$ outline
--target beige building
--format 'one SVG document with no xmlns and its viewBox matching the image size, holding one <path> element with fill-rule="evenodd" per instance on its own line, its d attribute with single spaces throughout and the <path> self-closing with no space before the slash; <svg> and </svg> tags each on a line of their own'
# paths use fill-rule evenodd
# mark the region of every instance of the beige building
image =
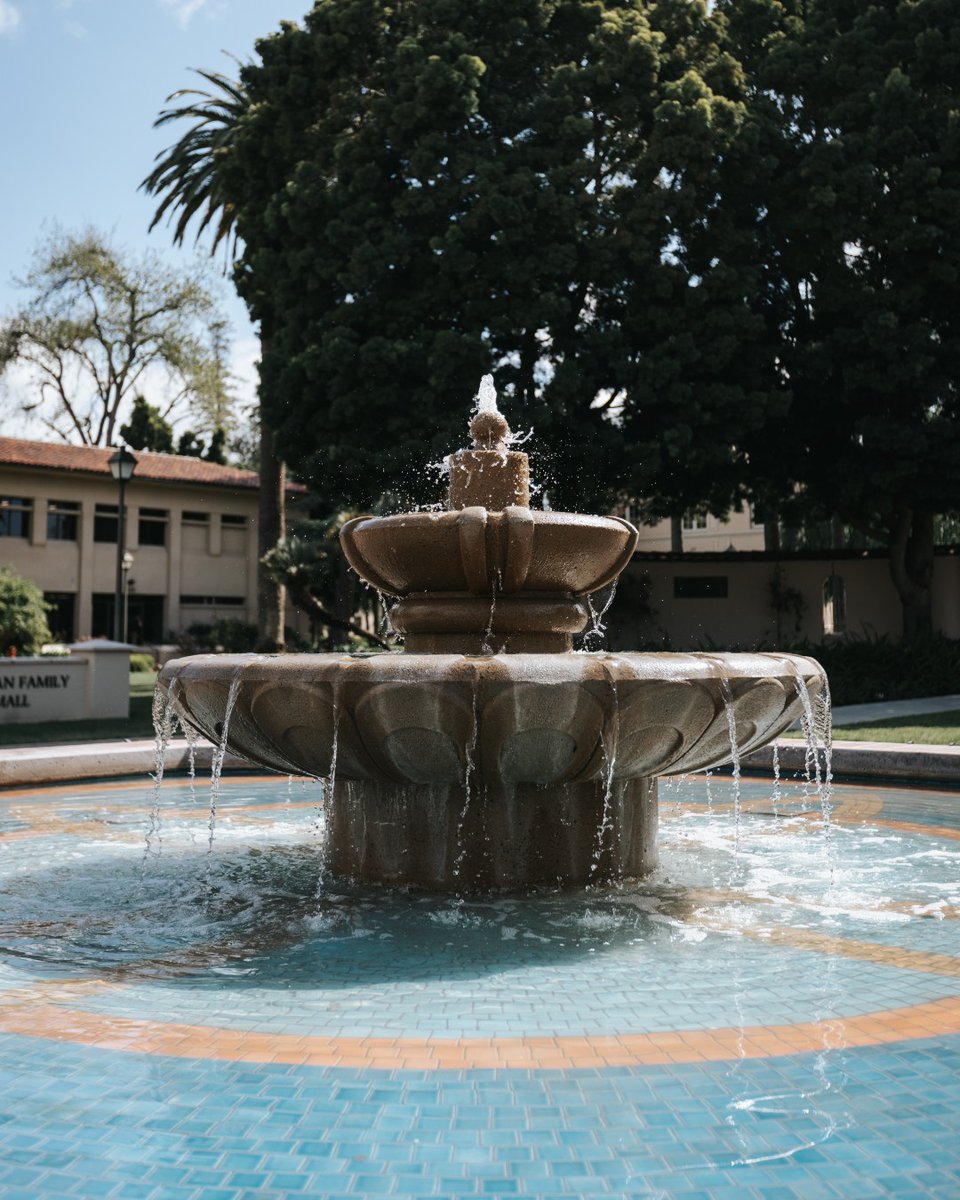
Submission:
<svg viewBox="0 0 960 1200">
<path fill-rule="evenodd" d="M 137 467 L 126 489 L 126 548 L 132 558 L 126 574 L 128 639 L 139 643 L 158 644 L 193 624 L 227 616 L 250 622 L 256 621 L 258 478 L 256 473 L 181 456 L 136 451 Z M 48 617 L 55 638 L 66 641 L 113 634 L 118 526 L 118 489 L 107 464 L 114 449 L 51 444 L 0 437 L 0 562 L 41 587 L 52 608 Z"/>
<path fill-rule="evenodd" d="M 682 519 L 683 552 L 764 551 L 764 525 L 756 517 L 752 506 L 745 504 L 740 509 L 733 511 L 724 519 L 709 515 L 686 513 Z M 642 553 L 671 552 L 671 522 L 668 517 L 652 525 L 638 525 L 639 532 L 638 551 Z M 635 520 L 634 516 L 625 512 L 626 519 Z"/>
</svg>

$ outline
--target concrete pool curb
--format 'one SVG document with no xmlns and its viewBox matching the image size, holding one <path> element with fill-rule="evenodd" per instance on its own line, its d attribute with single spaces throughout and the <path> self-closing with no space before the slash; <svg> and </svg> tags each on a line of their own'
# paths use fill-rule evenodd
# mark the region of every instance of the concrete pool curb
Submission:
<svg viewBox="0 0 960 1200">
<path fill-rule="evenodd" d="M 891 779 L 936 784 L 949 784 L 960 787 L 960 746 L 930 745 L 859 741 L 835 741 L 832 748 L 832 772 L 834 776 L 858 779 Z M 781 772 L 788 774 L 804 771 L 807 750 L 804 741 L 797 739 L 779 739 L 776 744 Z M 772 771 L 774 750 L 772 744 L 743 758 L 741 765 L 744 770 Z"/>
<path fill-rule="evenodd" d="M 153 738 L 123 741 L 79 743 L 65 745 L 33 746 L 0 750 L 0 788 L 68 782 L 76 780 L 150 775 L 156 770 L 156 747 Z M 164 759 L 164 773 L 182 773 L 189 771 L 189 745 L 185 739 L 173 739 L 166 748 Z M 213 745 L 202 743 L 195 748 L 195 767 L 198 772 L 210 772 L 214 751 Z M 229 754 L 224 759 L 223 771 L 251 771 L 251 763 Z"/>
<path fill-rule="evenodd" d="M 155 744 L 152 738 L 119 742 L 106 742 L 0 749 L 0 788 L 59 783 L 100 778 L 149 775 L 155 771 Z M 925 783 L 960 786 L 960 746 L 931 746 L 912 744 L 837 741 L 833 746 L 833 775 L 865 779 L 899 779 Z M 782 773 L 789 774 L 804 771 L 806 748 L 800 740 L 782 739 L 776 743 Z M 164 760 L 164 773 L 185 773 L 189 766 L 189 746 L 184 739 L 174 739 L 167 747 Z M 773 746 L 746 755 L 740 764 L 744 770 L 770 772 L 773 767 Z M 198 772 L 210 772 L 214 747 L 204 742 L 196 748 L 195 765 Z M 226 755 L 223 770 L 248 772 L 259 769 L 238 756 Z"/>
</svg>

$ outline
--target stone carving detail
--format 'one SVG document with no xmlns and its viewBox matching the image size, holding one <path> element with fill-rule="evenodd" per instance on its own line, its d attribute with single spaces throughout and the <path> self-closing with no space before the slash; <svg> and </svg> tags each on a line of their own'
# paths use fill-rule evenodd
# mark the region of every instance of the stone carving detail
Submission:
<svg viewBox="0 0 960 1200">
<path fill-rule="evenodd" d="M 688 772 L 730 761 L 730 705 L 740 753 L 769 740 L 802 716 L 801 685 L 813 703 L 824 680 L 813 659 L 731 654 L 720 663 L 710 655 L 622 654 L 565 656 L 529 655 L 502 657 L 299 655 L 267 660 L 261 656 L 199 656 L 183 662 L 166 684 L 190 724 L 214 742 L 219 741 L 231 681 L 240 680 L 227 740 L 231 751 L 279 770 L 323 777 L 330 774 L 335 746 L 337 779 L 443 786 L 465 779 L 469 757 L 484 780 L 501 779 L 505 786 L 618 780 Z"/>
</svg>

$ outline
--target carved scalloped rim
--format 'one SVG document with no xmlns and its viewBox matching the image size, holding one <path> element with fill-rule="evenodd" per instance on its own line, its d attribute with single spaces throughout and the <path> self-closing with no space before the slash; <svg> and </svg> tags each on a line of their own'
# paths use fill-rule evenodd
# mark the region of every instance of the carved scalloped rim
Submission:
<svg viewBox="0 0 960 1200">
<path fill-rule="evenodd" d="M 825 676 L 814 659 L 785 655 L 576 655 L 454 656 L 198 656 L 166 665 L 157 686 L 176 691 L 175 701 L 189 721 L 213 741 L 219 740 L 231 678 L 240 671 L 240 684 L 227 744 L 231 751 L 276 771 L 322 776 L 329 772 L 336 729 L 338 778 L 421 783 L 432 779 L 428 758 L 411 771 L 408 746 L 418 742 L 445 748 L 436 768 L 436 782 L 449 783 L 450 763 L 445 743 L 452 744 L 465 774 L 468 757 L 480 780 L 501 781 L 504 758 L 513 782 L 552 783 L 674 774 L 716 766 L 732 759 L 726 701 L 732 709 L 740 755 L 772 740 L 801 714 L 800 681 L 814 700 Z M 538 731 L 571 737 L 575 746 L 563 772 L 528 779 L 518 761 L 518 745 Z"/>
</svg>

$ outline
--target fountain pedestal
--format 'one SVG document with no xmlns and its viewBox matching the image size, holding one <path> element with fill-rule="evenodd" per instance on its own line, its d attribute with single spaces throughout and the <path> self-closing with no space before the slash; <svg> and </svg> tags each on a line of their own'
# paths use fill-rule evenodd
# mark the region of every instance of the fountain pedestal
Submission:
<svg viewBox="0 0 960 1200">
<path fill-rule="evenodd" d="M 608 783 L 601 781 L 554 786 L 519 784 L 511 788 L 478 787 L 474 794 L 459 784 L 443 787 L 337 782 L 329 817 L 328 865 L 336 875 L 393 885 L 413 885 L 434 890 L 494 890 L 542 886 L 577 886 L 645 875 L 656 866 L 658 817 L 656 780 L 645 778 Z"/>
</svg>

